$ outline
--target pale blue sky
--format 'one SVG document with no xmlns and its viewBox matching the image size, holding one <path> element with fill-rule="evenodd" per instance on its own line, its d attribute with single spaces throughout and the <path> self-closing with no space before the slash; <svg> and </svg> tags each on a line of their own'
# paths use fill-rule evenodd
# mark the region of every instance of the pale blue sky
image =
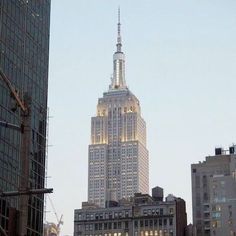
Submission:
<svg viewBox="0 0 236 236">
<path fill-rule="evenodd" d="M 90 136 L 90 118 L 95 115 L 97 100 L 108 88 L 112 71 L 112 55 L 115 49 L 117 14 L 117 7 L 121 6 L 121 14 L 123 49 L 126 55 L 126 81 L 130 89 L 140 100 L 142 111 L 142 115 L 147 124 L 147 140 L 150 157 L 150 187 L 158 185 L 164 188 L 165 194 L 172 193 L 186 200 L 189 220 L 191 222 L 191 180 L 190 165 L 204 159 L 205 155 L 213 155 L 215 146 L 222 145 L 226 147 L 236 141 L 236 112 L 235 108 L 236 100 L 236 0 L 148 0 L 144 1 L 136 0 L 69 0 L 52 0 L 51 17 L 50 64 L 49 83 L 49 105 L 51 118 L 50 123 L 49 144 L 54 145 L 49 148 L 48 187 L 54 187 L 54 192 L 51 196 L 58 214 L 64 214 L 64 225 L 62 229 L 62 235 L 73 235 L 73 209 L 81 207 L 81 202 L 87 200 L 87 153 Z M 52 212 L 47 214 L 49 221 L 56 220 Z M 49 204 L 48 209 L 52 211 Z"/>
</svg>

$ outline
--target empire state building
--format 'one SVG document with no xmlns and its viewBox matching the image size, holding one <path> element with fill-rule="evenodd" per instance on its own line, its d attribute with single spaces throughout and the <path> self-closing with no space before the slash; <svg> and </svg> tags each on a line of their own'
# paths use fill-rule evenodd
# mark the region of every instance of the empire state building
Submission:
<svg viewBox="0 0 236 236">
<path fill-rule="evenodd" d="M 113 55 L 113 74 L 108 91 L 103 93 L 103 97 L 98 99 L 96 116 L 91 118 L 91 144 L 89 145 L 88 176 L 88 201 L 96 204 L 101 207 L 105 207 L 105 202 L 109 200 L 117 200 L 130 197 L 138 192 L 145 193 L 149 193 L 149 164 L 148 151 L 146 148 L 146 126 L 145 122 L 141 116 L 141 110 L 139 101 L 135 95 L 128 89 L 125 79 L 125 55 L 122 51 L 120 13 L 118 19 L 118 33 L 117 38 L 116 51 Z"/>
</svg>

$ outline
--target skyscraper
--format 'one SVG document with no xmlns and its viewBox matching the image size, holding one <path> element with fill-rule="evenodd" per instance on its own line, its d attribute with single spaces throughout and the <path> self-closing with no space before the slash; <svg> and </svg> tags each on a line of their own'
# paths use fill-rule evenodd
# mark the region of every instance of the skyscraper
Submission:
<svg viewBox="0 0 236 236">
<path fill-rule="evenodd" d="M 9 126 L 0 125 L 0 192 L 5 191 L 12 191 L 23 190 L 22 186 L 29 189 L 37 189 L 44 188 L 45 176 L 46 140 L 47 106 L 48 78 L 49 38 L 50 10 L 50 0 L 0 0 L 0 68 L 1 72 L 0 79 L 0 124 L 10 123 L 18 127 L 22 127 L 22 130 L 14 129 Z M 0 197 L 0 226 L 1 231 L 0 235 L 3 235 L 3 230 L 9 235 L 27 235 L 41 236 L 43 232 L 43 222 L 44 198 L 42 194 L 40 195 L 33 195 L 26 198 L 20 197 Z M 27 116 L 20 108 L 13 98 L 12 94 L 9 89 L 9 85 L 15 91 L 24 106 L 27 107 Z M 29 119 L 29 123 L 25 127 L 22 122 L 26 115 Z M 29 133 L 27 143 L 22 142 L 23 136 L 27 132 Z M 2 79 L 6 76 L 7 80 Z M 27 158 L 22 159 L 23 156 Z"/>
<path fill-rule="evenodd" d="M 146 126 L 145 122 L 141 116 L 141 111 L 139 101 L 133 93 L 127 87 L 125 79 L 125 56 L 122 51 L 120 13 L 119 11 L 118 22 L 118 33 L 117 38 L 116 51 L 113 55 L 113 75 L 111 79 L 111 83 L 108 91 L 103 94 L 103 97 L 98 99 L 97 112 L 96 116 L 91 118 L 91 143 L 89 146 L 88 181 L 88 201 L 93 202 L 101 207 L 105 206 L 105 202 L 109 200 L 118 200 L 122 198 L 126 198 L 132 196 L 138 192 L 145 193 L 149 193 L 149 170 L 148 151 L 146 148 Z"/>
</svg>

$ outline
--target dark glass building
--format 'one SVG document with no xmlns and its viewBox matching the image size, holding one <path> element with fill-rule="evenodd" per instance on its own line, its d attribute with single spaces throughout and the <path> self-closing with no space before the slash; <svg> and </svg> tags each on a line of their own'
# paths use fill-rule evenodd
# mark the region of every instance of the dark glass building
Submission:
<svg viewBox="0 0 236 236">
<path fill-rule="evenodd" d="M 0 69 L 7 77 L 22 101 L 27 96 L 30 101 L 29 111 L 30 109 L 29 142 L 27 143 L 28 153 L 26 166 L 28 166 L 28 174 L 29 178 L 25 179 L 28 189 L 35 189 L 44 188 L 45 184 L 46 137 L 47 115 L 48 70 L 49 48 L 50 4 L 50 0 L 0 0 Z M 26 208 L 26 225 L 24 233 L 20 232 L 20 217 L 22 213 L 21 197 L 0 197 L 0 228 L 5 230 L 8 235 L 20 235 L 41 236 L 43 232 L 44 195 L 40 194 L 27 197 Z M 22 149 L 22 131 L 1 125 L 0 128 L 0 192 L 5 191 L 10 191 L 21 190 L 22 172 L 22 161 L 21 157 Z M 0 77 L 0 122 L 7 122 L 21 127 L 23 117 L 21 109 L 17 105 L 6 83 Z"/>
</svg>

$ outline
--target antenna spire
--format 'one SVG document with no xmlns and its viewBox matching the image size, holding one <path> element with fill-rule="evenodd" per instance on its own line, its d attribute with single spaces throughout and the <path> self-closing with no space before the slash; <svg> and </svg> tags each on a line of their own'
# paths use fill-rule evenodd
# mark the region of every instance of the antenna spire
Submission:
<svg viewBox="0 0 236 236">
<path fill-rule="evenodd" d="M 113 74 L 111 84 L 109 87 L 109 90 L 126 89 L 127 89 L 126 83 L 125 80 L 125 56 L 121 49 L 122 45 L 121 38 L 121 32 L 120 13 L 120 7 L 118 8 L 118 12 L 117 37 L 117 41 L 116 45 L 117 49 L 115 53 L 113 55 Z"/>
<path fill-rule="evenodd" d="M 116 47 L 117 45 L 117 52 L 121 52 L 122 43 L 121 42 L 121 30 L 120 15 L 120 6 L 118 9 L 118 22 L 117 26 L 118 24 L 118 29 L 117 42 Z"/>
</svg>

